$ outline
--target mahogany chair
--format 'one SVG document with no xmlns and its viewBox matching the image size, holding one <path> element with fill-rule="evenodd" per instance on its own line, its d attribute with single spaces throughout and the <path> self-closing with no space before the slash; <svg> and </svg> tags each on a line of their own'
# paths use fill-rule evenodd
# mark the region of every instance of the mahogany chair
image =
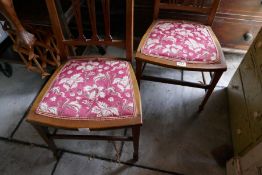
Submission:
<svg viewBox="0 0 262 175">
<path fill-rule="evenodd" d="M 142 123 L 142 119 L 140 95 L 138 86 L 133 69 L 130 63 L 133 55 L 133 10 L 134 4 L 133 0 L 126 0 L 126 12 L 125 26 L 118 26 L 121 28 L 126 28 L 124 40 L 113 40 L 110 34 L 110 0 L 96 1 L 102 4 L 105 30 L 104 39 L 98 37 L 96 17 L 96 5 L 95 0 L 88 0 L 86 5 L 81 4 L 79 0 L 72 0 L 71 8 L 76 20 L 77 30 L 78 33 L 76 38 L 65 38 L 61 24 L 59 12 L 58 14 L 56 0 L 46 0 L 52 25 L 60 52 L 61 58 L 66 60 L 54 73 L 44 87 L 34 102 L 26 118 L 35 128 L 45 141 L 56 157 L 58 156 L 58 149 L 55 144 L 53 139 L 76 139 L 99 140 L 124 141 L 132 141 L 134 148 L 133 159 L 138 160 L 138 153 L 140 130 Z M 86 46 L 88 45 L 102 45 L 122 47 L 126 49 L 126 58 L 120 59 L 120 58 L 96 56 L 70 56 L 69 47 Z M 56 129 L 79 130 L 86 130 L 95 131 L 128 128 L 132 128 L 132 136 L 90 135 L 84 135 L 83 133 L 78 135 L 52 134 L 48 131 L 48 126 Z M 83 26 L 84 16 L 82 19 L 82 13 L 88 13 L 92 34 L 89 40 L 85 35 Z M 82 8 L 87 6 L 88 8 Z"/>
<path fill-rule="evenodd" d="M 203 110 L 205 104 L 210 96 L 223 73 L 227 68 L 221 47 L 217 39 L 210 26 L 211 26 L 217 9 L 219 4 L 220 0 L 212 0 L 212 3 L 207 3 L 211 0 L 155 0 L 154 9 L 154 18 L 153 22 L 143 37 L 137 50 L 136 57 L 136 74 L 139 84 L 141 79 L 146 80 L 192 87 L 205 89 L 205 96 L 199 107 L 199 112 Z M 182 70 L 181 80 L 177 80 L 157 77 L 142 74 L 146 63 L 157 65 L 164 67 Z M 198 13 L 204 16 L 206 22 L 204 23 L 181 20 L 167 19 L 169 20 L 158 19 L 160 10 L 164 10 L 180 12 L 181 11 L 189 12 L 192 14 Z M 203 82 L 192 82 L 183 80 L 183 75 L 184 71 L 201 71 Z M 209 71 L 210 75 L 210 80 L 208 83 L 206 75 Z"/>
</svg>

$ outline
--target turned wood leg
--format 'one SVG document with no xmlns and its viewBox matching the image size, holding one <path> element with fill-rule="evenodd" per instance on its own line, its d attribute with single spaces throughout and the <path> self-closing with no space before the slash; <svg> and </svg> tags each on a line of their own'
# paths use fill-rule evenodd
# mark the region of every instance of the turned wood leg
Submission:
<svg viewBox="0 0 262 175">
<path fill-rule="evenodd" d="M 133 127 L 132 128 L 133 144 L 134 151 L 133 156 L 133 160 L 137 161 L 138 160 L 139 144 L 140 130 L 140 126 L 135 126 Z"/>
<path fill-rule="evenodd" d="M 138 84 L 139 88 L 140 87 L 140 83 L 142 74 L 142 61 L 141 61 L 137 59 L 136 60 L 136 76 Z"/>
<path fill-rule="evenodd" d="M 204 108 L 204 107 L 213 91 L 216 86 L 216 85 L 218 82 L 223 73 L 223 71 L 218 71 L 214 72 L 214 74 L 210 83 L 210 87 L 209 88 L 206 92 L 205 96 L 199 107 L 198 113 L 199 112 L 201 112 Z"/>
<path fill-rule="evenodd" d="M 47 144 L 49 149 L 52 150 L 54 156 L 57 160 L 59 157 L 59 153 L 57 148 L 52 138 L 50 138 L 50 135 L 47 127 L 42 126 L 34 124 L 32 124 L 35 129 L 36 129 L 39 134 Z"/>
</svg>

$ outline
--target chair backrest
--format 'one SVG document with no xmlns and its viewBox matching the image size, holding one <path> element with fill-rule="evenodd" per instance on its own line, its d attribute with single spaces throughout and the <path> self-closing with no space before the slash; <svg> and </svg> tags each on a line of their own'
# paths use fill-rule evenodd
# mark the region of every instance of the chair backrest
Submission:
<svg viewBox="0 0 262 175">
<path fill-rule="evenodd" d="M 154 19 L 157 19 L 159 15 L 159 11 L 162 10 L 169 10 L 182 11 L 194 13 L 202 14 L 207 16 L 207 19 L 206 24 L 211 26 L 213 22 L 218 6 L 219 6 L 220 0 L 155 0 L 154 9 Z"/>
<path fill-rule="evenodd" d="M 125 4 L 125 10 L 123 10 L 125 13 L 125 22 L 120 24 L 119 28 L 125 29 L 125 35 L 124 39 L 113 39 L 111 35 L 110 10 L 111 0 L 73 0 L 69 1 L 59 0 L 46 0 L 46 2 L 53 30 L 57 40 L 57 44 L 60 51 L 61 57 L 64 58 L 70 55 L 70 47 L 83 46 L 91 45 L 100 46 L 114 46 L 124 48 L 126 49 L 126 58 L 131 62 L 133 55 L 133 21 L 134 9 L 133 11 L 134 4 L 133 0 L 124 0 Z M 74 22 L 76 28 L 74 36 L 66 34 L 64 24 L 68 23 L 68 19 L 75 19 L 75 24 Z M 102 7 L 101 14 L 99 10 L 100 18 L 102 15 L 103 21 L 97 18 L 98 14 L 95 10 L 99 7 L 97 6 Z M 62 2 L 67 2 L 67 9 L 64 13 L 61 7 Z M 98 23 L 103 25 L 103 33 L 99 37 L 100 25 L 98 28 Z M 85 31 L 87 30 L 86 25 L 82 25 L 85 23 L 88 23 L 90 34 L 87 34 Z M 63 20 L 65 16 L 67 19 Z"/>
</svg>

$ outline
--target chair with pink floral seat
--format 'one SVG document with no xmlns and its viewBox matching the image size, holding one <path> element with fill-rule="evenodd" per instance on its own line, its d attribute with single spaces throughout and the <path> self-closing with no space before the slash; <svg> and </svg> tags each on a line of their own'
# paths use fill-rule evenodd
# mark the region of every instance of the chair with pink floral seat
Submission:
<svg viewBox="0 0 262 175">
<path fill-rule="evenodd" d="M 138 153 L 140 130 L 142 123 L 141 103 L 139 90 L 135 75 L 130 62 L 132 60 L 133 48 L 133 8 L 134 4 L 133 0 L 126 0 L 125 39 L 121 40 L 115 40 L 111 37 L 110 28 L 110 0 L 96 1 L 102 3 L 102 7 L 105 31 L 103 37 L 98 37 L 96 18 L 96 5 L 95 0 L 91 0 L 85 1 L 88 4 L 82 4 L 84 1 L 78 0 L 73 0 L 70 8 L 76 22 L 77 30 L 77 35 L 74 39 L 65 37 L 61 20 L 62 12 L 57 9 L 57 0 L 46 0 L 52 26 L 62 58 L 64 62 L 54 73 L 43 88 L 33 104 L 26 117 L 27 121 L 31 123 L 45 141 L 56 157 L 58 156 L 58 149 L 53 140 L 56 139 L 76 139 L 99 140 L 124 141 L 132 141 L 134 148 L 133 159 L 138 160 Z M 89 45 L 95 45 L 124 47 L 126 50 L 126 58 L 120 58 L 96 56 L 70 56 L 70 49 L 80 46 L 86 46 Z M 49 126 L 56 129 L 100 131 L 123 128 L 132 128 L 132 136 L 88 135 L 81 134 L 77 135 L 57 134 L 58 133 L 51 134 L 48 130 Z M 91 36 L 88 40 L 83 26 L 84 17 L 82 18 L 83 12 L 88 12 L 91 31 Z"/>
<path fill-rule="evenodd" d="M 212 25 L 220 0 L 155 0 L 154 9 L 154 18 L 153 22 L 143 37 L 137 50 L 136 57 L 136 74 L 139 84 L 141 79 L 146 80 L 192 87 L 205 89 L 206 93 L 204 98 L 201 103 L 198 112 L 202 111 L 208 99 L 212 93 L 216 85 L 223 73 L 227 68 L 221 47 L 217 39 L 210 26 Z M 182 72 L 181 80 L 177 80 L 157 77 L 142 74 L 145 67 L 146 63 L 154 64 L 159 66 L 181 70 Z M 158 19 L 160 10 L 169 10 L 178 12 L 183 11 L 190 12 L 191 16 L 196 12 L 205 19 L 199 21 L 206 21 L 203 23 L 185 20 L 171 19 L 168 20 L 164 19 Z M 202 73 L 202 82 L 196 82 L 184 81 L 183 76 L 184 71 L 197 71 Z M 206 72 L 210 74 L 210 81 L 207 82 Z"/>
</svg>

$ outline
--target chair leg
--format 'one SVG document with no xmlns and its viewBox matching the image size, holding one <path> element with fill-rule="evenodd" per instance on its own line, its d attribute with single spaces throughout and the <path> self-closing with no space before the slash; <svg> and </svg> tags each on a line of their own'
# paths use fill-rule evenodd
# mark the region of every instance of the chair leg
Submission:
<svg viewBox="0 0 262 175">
<path fill-rule="evenodd" d="M 132 128 L 133 144 L 134 149 L 133 158 L 134 161 L 137 161 L 138 159 L 139 144 L 140 130 L 140 126 L 135 126 L 133 127 Z"/>
<path fill-rule="evenodd" d="M 138 84 L 139 88 L 140 87 L 140 83 L 142 74 L 142 61 L 138 60 L 136 60 L 136 76 Z"/>
<path fill-rule="evenodd" d="M 209 88 L 206 92 L 205 96 L 200 106 L 199 107 L 198 113 L 199 112 L 201 112 L 204 108 L 204 107 L 213 91 L 216 86 L 216 85 L 218 82 L 223 73 L 223 71 L 216 71 L 218 72 L 214 72 L 214 74 L 210 83 L 210 87 Z"/>
<path fill-rule="evenodd" d="M 36 129 L 39 134 L 47 144 L 49 149 L 51 149 L 55 158 L 58 159 L 59 157 L 59 153 L 57 148 L 52 138 L 49 137 L 49 132 L 47 127 L 42 126 L 34 124 L 32 124 L 35 129 Z"/>
</svg>

